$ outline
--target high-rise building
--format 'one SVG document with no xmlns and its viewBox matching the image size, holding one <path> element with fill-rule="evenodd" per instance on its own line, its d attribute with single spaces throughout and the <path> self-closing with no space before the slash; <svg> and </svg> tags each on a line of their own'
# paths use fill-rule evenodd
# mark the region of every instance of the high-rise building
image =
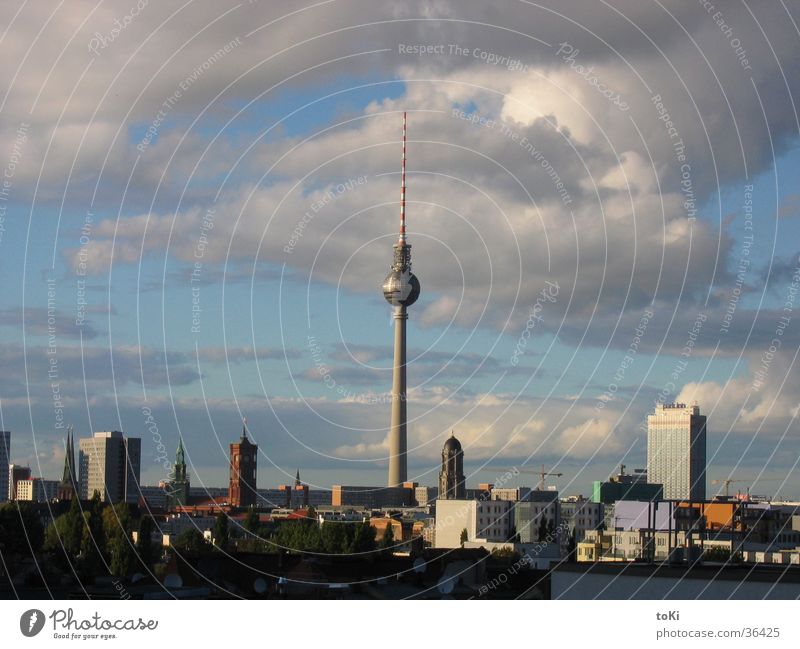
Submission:
<svg viewBox="0 0 800 649">
<path fill-rule="evenodd" d="M 257 471 L 257 454 L 258 446 L 250 441 L 247 436 L 246 423 L 243 427 L 241 438 L 239 442 L 230 444 L 230 463 L 229 504 L 235 507 L 246 507 L 255 506 L 258 500 L 256 475 Z"/>
<path fill-rule="evenodd" d="M 109 432 L 95 432 L 93 437 L 80 439 L 79 444 L 79 496 L 83 499 L 90 499 L 95 491 L 99 492 L 102 501 L 111 503 L 126 502 L 137 503 L 139 498 L 138 486 L 140 473 L 141 438 L 125 437 L 118 430 Z"/>
<path fill-rule="evenodd" d="M 27 480 L 31 478 L 31 471 L 30 467 L 26 467 L 15 464 L 8 465 L 9 472 L 8 491 L 8 500 L 17 500 L 17 483 L 22 480 Z"/>
<path fill-rule="evenodd" d="M 180 438 L 178 447 L 176 451 L 176 456 L 175 463 L 173 467 L 173 476 L 167 485 L 168 503 L 169 508 L 173 508 L 187 505 L 190 485 L 187 475 L 184 448 L 182 442 L 182 438 Z"/>
<path fill-rule="evenodd" d="M 463 451 L 460 443 L 451 432 L 451 437 L 447 439 L 443 447 L 440 473 L 439 478 L 439 490 L 438 497 L 443 500 L 462 499 L 466 498 L 465 479 L 463 471 Z"/>
<path fill-rule="evenodd" d="M 11 433 L 8 431 L 0 431 L 0 472 L 3 472 L 0 475 L 0 503 L 9 500 L 9 486 L 10 474 L 8 473 L 10 460 L 10 437 Z"/>
<path fill-rule="evenodd" d="M 59 484 L 57 496 L 59 500 L 70 500 L 76 495 L 79 483 L 77 477 L 75 466 L 73 434 L 73 430 L 71 426 L 67 428 L 67 437 L 65 446 L 66 450 L 63 473 L 61 483 Z"/>
<path fill-rule="evenodd" d="M 393 306 L 393 317 L 395 325 L 391 416 L 389 436 L 389 464 L 388 487 L 399 487 L 407 481 L 407 441 L 406 334 L 407 308 L 416 302 L 420 293 L 420 282 L 411 271 L 411 245 L 406 243 L 405 212 L 406 127 L 406 116 L 404 112 L 403 119 L 400 213 L 400 229 L 398 242 L 394 246 L 394 255 L 391 270 L 383 284 L 382 289 L 385 299 Z"/>
<path fill-rule="evenodd" d="M 649 482 L 663 485 L 663 497 L 668 500 L 704 500 L 706 496 L 706 417 L 701 415 L 697 405 L 689 406 L 682 404 L 658 404 L 654 414 L 648 416 L 647 473 Z"/>
</svg>

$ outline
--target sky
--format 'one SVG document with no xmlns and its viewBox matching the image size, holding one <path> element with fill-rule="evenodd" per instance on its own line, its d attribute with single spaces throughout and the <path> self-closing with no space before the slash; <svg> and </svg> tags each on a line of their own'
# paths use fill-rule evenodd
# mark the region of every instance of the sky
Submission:
<svg viewBox="0 0 800 649">
<path fill-rule="evenodd" d="M 800 273 L 798 169 L 799 11 L 788 3 L 641 2 L 494 2 L 432 0 L 421 2 L 96 2 L 74 0 L 58 3 L 6 2 L 0 15 L 0 213 L 0 270 L 4 279 L 0 316 L 0 429 L 12 431 L 11 461 L 32 466 L 34 475 L 60 478 L 67 424 L 80 436 L 115 429 L 142 438 L 142 482 L 153 485 L 167 477 L 166 462 L 183 436 L 193 486 L 226 486 L 228 445 L 240 437 L 243 417 L 259 449 L 258 487 L 276 486 L 300 474 L 313 487 L 386 482 L 392 355 L 391 309 L 380 293 L 398 228 L 402 113 L 408 113 L 407 222 L 422 297 L 409 311 L 409 480 L 436 485 L 442 444 L 453 431 L 464 446 L 467 484 L 492 481 L 511 467 L 521 468 L 518 484 L 535 486 L 541 464 L 564 475 L 547 481 L 566 493 L 589 493 L 593 481 L 646 463 L 646 417 L 658 402 L 697 403 L 708 418 L 708 481 L 730 478 L 760 494 L 800 499 L 798 416 L 800 404 Z"/>
</svg>

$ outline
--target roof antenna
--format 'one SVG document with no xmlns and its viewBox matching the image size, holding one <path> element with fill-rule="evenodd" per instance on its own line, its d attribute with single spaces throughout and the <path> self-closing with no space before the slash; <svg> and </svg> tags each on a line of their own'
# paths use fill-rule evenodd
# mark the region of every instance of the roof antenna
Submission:
<svg viewBox="0 0 800 649">
<path fill-rule="evenodd" d="M 406 113 L 404 110 L 403 115 L 402 148 L 402 159 L 401 182 L 400 211 L 400 226 L 399 241 L 400 245 L 405 245 L 406 238 L 405 221 L 405 204 L 406 182 L 406 124 L 407 122 Z"/>
</svg>

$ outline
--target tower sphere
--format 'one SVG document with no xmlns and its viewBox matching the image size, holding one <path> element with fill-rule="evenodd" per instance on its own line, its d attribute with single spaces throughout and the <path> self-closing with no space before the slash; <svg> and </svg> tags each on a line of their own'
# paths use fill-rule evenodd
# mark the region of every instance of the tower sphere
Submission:
<svg viewBox="0 0 800 649">
<path fill-rule="evenodd" d="M 418 279 L 414 274 L 407 270 L 405 271 L 393 269 L 387 276 L 383 284 L 382 288 L 385 299 L 393 306 L 409 306 L 415 303 L 419 296 L 420 292 L 420 283 Z"/>
</svg>

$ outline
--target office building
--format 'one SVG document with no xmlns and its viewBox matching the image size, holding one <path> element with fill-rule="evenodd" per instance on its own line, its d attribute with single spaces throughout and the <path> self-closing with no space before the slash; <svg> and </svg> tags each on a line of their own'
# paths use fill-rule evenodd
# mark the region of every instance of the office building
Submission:
<svg viewBox="0 0 800 649">
<path fill-rule="evenodd" d="M 698 405 L 688 406 L 681 404 L 658 404 L 654 414 L 648 416 L 647 465 L 648 481 L 663 485 L 663 498 L 669 500 L 704 500 L 706 495 L 706 417 L 700 414 Z"/>
<path fill-rule="evenodd" d="M 361 507 L 372 509 L 415 506 L 415 488 L 414 483 L 405 483 L 405 486 L 392 487 L 332 485 L 331 506 L 344 506 Z"/>
<path fill-rule="evenodd" d="M 59 481 L 55 480 L 47 480 L 40 478 L 30 478 L 17 481 L 16 486 L 16 501 L 41 502 L 48 502 L 56 499 L 58 492 Z"/>
<path fill-rule="evenodd" d="M 17 483 L 21 480 L 26 480 L 31 478 L 31 471 L 30 467 L 25 467 L 11 463 L 8 467 L 9 472 L 8 489 L 8 500 L 16 500 L 17 488 Z"/>
<path fill-rule="evenodd" d="M 9 500 L 9 486 L 10 474 L 8 473 L 10 461 L 10 437 L 11 433 L 8 431 L 0 431 L 0 472 L 4 472 L 0 477 L 0 503 Z"/>
<path fill-rule="evenodd" d="M 119 430 L 107 432 L 95 432 L 93 437 L 80 439 L 79 444 L 79 494 L 81 499 L 90 499 L 95 491 L 99 492 L 102 501 L 114 503 L 123 502 L 137 503 L 139 499 L 138 489 L 140 474 L 141 438 L 125 437 Z"/>
<path fill-rule="evenodd" d="M 649 482 L 646 469 L 635 469 L 633 474 L 625 473 L 625 465 L 621 465 L 619 474 L 609 477 L 608 481 L 593 481 L 593 487 L 592 502 L 609 505 L 619 500 L 657 501 L 663 499 L 663 485 Z"/>
<path fill-rule="evenodd" d="M 529 492 L 525 501 L 515 503 L 513 508 L 514 526 L 518 543 L 533 543 L 540 542 L 555 543 L 559 541 L 560 508 L 559 495 L 558 491 L 552 490 L 534 489 Z"/>
<path fill-rule="evenodd" d="M 562 543 L 566 542 L 570 535 L 574 535 L 575 543 L 581 542 L 588 531 L 595 530 L 601 527 L 604 521 L 604 505 L 582 497 L 570 497 L 560 501 L 560 519 L 565 533 L 560 536 Z"/>
</svg>

